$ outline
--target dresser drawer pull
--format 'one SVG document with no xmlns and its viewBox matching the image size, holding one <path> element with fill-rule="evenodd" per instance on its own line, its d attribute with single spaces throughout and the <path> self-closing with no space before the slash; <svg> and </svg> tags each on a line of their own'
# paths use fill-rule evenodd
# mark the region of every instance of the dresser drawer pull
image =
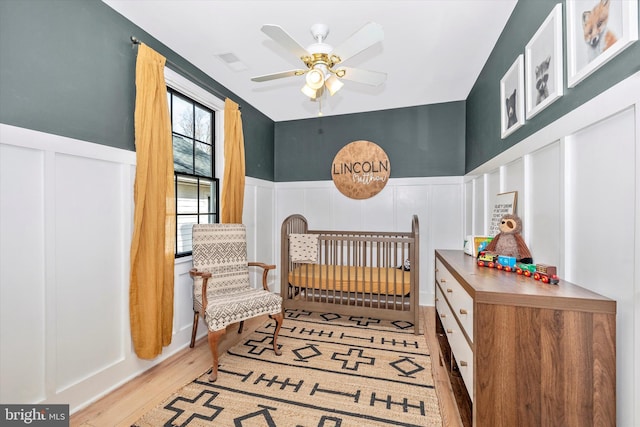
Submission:
<svg viewBox="0 0 640 427">
<path fill-rule="evenodd" d="M 442 317 L 440 318 L 445 318 L 446 316 L 445 312 L 444 314 L 443 312 L 440 316 Z"/>
<path fill-rule="evenodd" d="M 441 283 L 446 283 L 446 279 L 443 278 L 441 279 L 440 280 Z"/>
<path fill-rule="evenodd" d="M 462 361 L 462 359 L 459 363 L 460 366 L 464 367 L 468 366 L 467 362 L 466 361 Z"/>
<path fill-rule="evenodd" d="M 449 288 L 447 288 L 446 292 L 449 293 L 453 293 L 453 289 Z"/>
<path fill-rule="evenodd" d="M 467 310 L 465 309 L 460 309 L 459 311 L 461 315 L 465 315 L 468 314 Z"/>
<path fill-rule="evenodd" d="M 454 333 L 453 332 L 453 330 L 451 329 L 447 329 L 447 333 L 450 334 Z"/>
</svg>

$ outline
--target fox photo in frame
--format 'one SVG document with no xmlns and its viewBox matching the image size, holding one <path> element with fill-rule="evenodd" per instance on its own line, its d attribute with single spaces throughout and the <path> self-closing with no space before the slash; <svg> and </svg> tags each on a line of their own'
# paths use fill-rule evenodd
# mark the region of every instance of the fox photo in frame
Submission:
<svg viewBox="0 0 640 427">
<path fill-rule="evenodd" d="M 526 118 L 530 119 L 563 95 L 563 71 L 562 4 L 558 3 L 553 9 L 526 46 L 525 51 Z"/>
<path fill-rule="evenodd" d="M 566 5 L 567 51 L 567 73 L 568 87 L 572 88 L 638 39 L 638 2 L 627 0 L 567 0 Z"/>
<path fill-rule="evenodd" d="M 523 55 L 519 55 L 516 60 L 500 81 L 501 119 L 501 136 L 503 139 L 519 128 L 524 124 L 524 96 L 524 59 Z"/>
</svg>

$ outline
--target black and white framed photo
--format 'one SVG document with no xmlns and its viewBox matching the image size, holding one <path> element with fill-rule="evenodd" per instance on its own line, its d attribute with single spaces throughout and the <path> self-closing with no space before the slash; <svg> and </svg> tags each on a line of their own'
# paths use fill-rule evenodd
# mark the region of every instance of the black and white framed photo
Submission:
<svg viewBox="0 0 640 427">
<path fill-rule="evenodd" d="M 503 139 L 512 133 L 523 125 L 525 120 L 525 100 L 524 83 L 524 55 L 519 55 L 515 61 L 500 81 L 501 117 L 501 136 Z"/>
<path fill-rule="evenodd" d="M 526 119 L 534 116 L 563 95 L 563 69 L 562 4 L 557 4 L 536 32 L 525 48 Z"/>
<path fill-rule="evenodd" d="M 566 0 L 567 52 L 567 75 L 568 87 L 573 87 L 638 39 L 638 5 L 637 1 L 617 0 Z"/>
</svg>

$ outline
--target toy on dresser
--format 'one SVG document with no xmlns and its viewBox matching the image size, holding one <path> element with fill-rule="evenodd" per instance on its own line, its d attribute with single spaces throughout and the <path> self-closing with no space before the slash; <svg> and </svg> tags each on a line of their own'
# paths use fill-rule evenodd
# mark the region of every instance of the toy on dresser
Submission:
<svg viewBox="0 0 640 427">
<path fill-rule="evenodd" d="M 502 217 L 499 227 L 500 231 L 486 247 L 486 251 L 490 252 L 494 252 L 499 255 L 515 257 L 517 262 L 532 263 L 533 261 L 529 250 L 521 235 L 522 227 L 521 219 L 515 215 L 509 214 Z"/>
<path fill-rule="evenodd" d="M 544 264 L 537 264 L 518 262 L 515 257 L 499 255 L 494 252 L 486 251 L 482 251 L 478 254 L 477 261 L 477 266 L 492 268 L 507 272 L 513 272 L 526 277 L 531 277 L 538 281 L 551 284 L 558 284 L 559 280 L 556 267 Z"/>
<path fill-rule="evenodd" d="M 531 254 L 521 235 L 522 226 L 520 218 L 510 214 L 503 217 L 500 224 L 500 231 L 486 247 L 478 253 L 477 260 L 477 265 L 481 267 L 495 268 L 507 272 L 515 272 L 520 275 L 533 278 L 544 283 L 556 284 L 559 283 L 556 267 L 544 264 L 534 264 Z"/>
</svg>

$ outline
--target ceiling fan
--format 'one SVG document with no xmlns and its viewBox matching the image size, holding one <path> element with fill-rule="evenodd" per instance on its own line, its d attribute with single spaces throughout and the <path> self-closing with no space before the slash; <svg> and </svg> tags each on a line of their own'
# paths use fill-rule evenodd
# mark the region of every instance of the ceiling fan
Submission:
<svg viewBox="0 0 640 427">
<path fill-rule="evenodd" d="M 306 75 L 305 79 L 306 83 L 301 90 L 306 95 L 313 100 L 320 98 L 326 89 L 333 96 L 344 84 L 341 80 L 349 80 L 373 86 L 378 86 L 386 80 L 386 73 L 341 66 L 346 60 L 382 41 L 384 37 L 382 26 L 372 21 L 363 26 L 335 49 L 330 45 L 324 42 L 329 32 L 329 27 L 324 24 L 314 24 L 310 30 L 316 42 L 305 49 L 281 27 L 277 25 L 263 25 L 261 30 L 272 39 L 300 59 L 305 65 L 307 69 L 296 69 L 254 77 L 250 80 L 257 82 L 263 82 L 288 77 Z"/>
</svg>

